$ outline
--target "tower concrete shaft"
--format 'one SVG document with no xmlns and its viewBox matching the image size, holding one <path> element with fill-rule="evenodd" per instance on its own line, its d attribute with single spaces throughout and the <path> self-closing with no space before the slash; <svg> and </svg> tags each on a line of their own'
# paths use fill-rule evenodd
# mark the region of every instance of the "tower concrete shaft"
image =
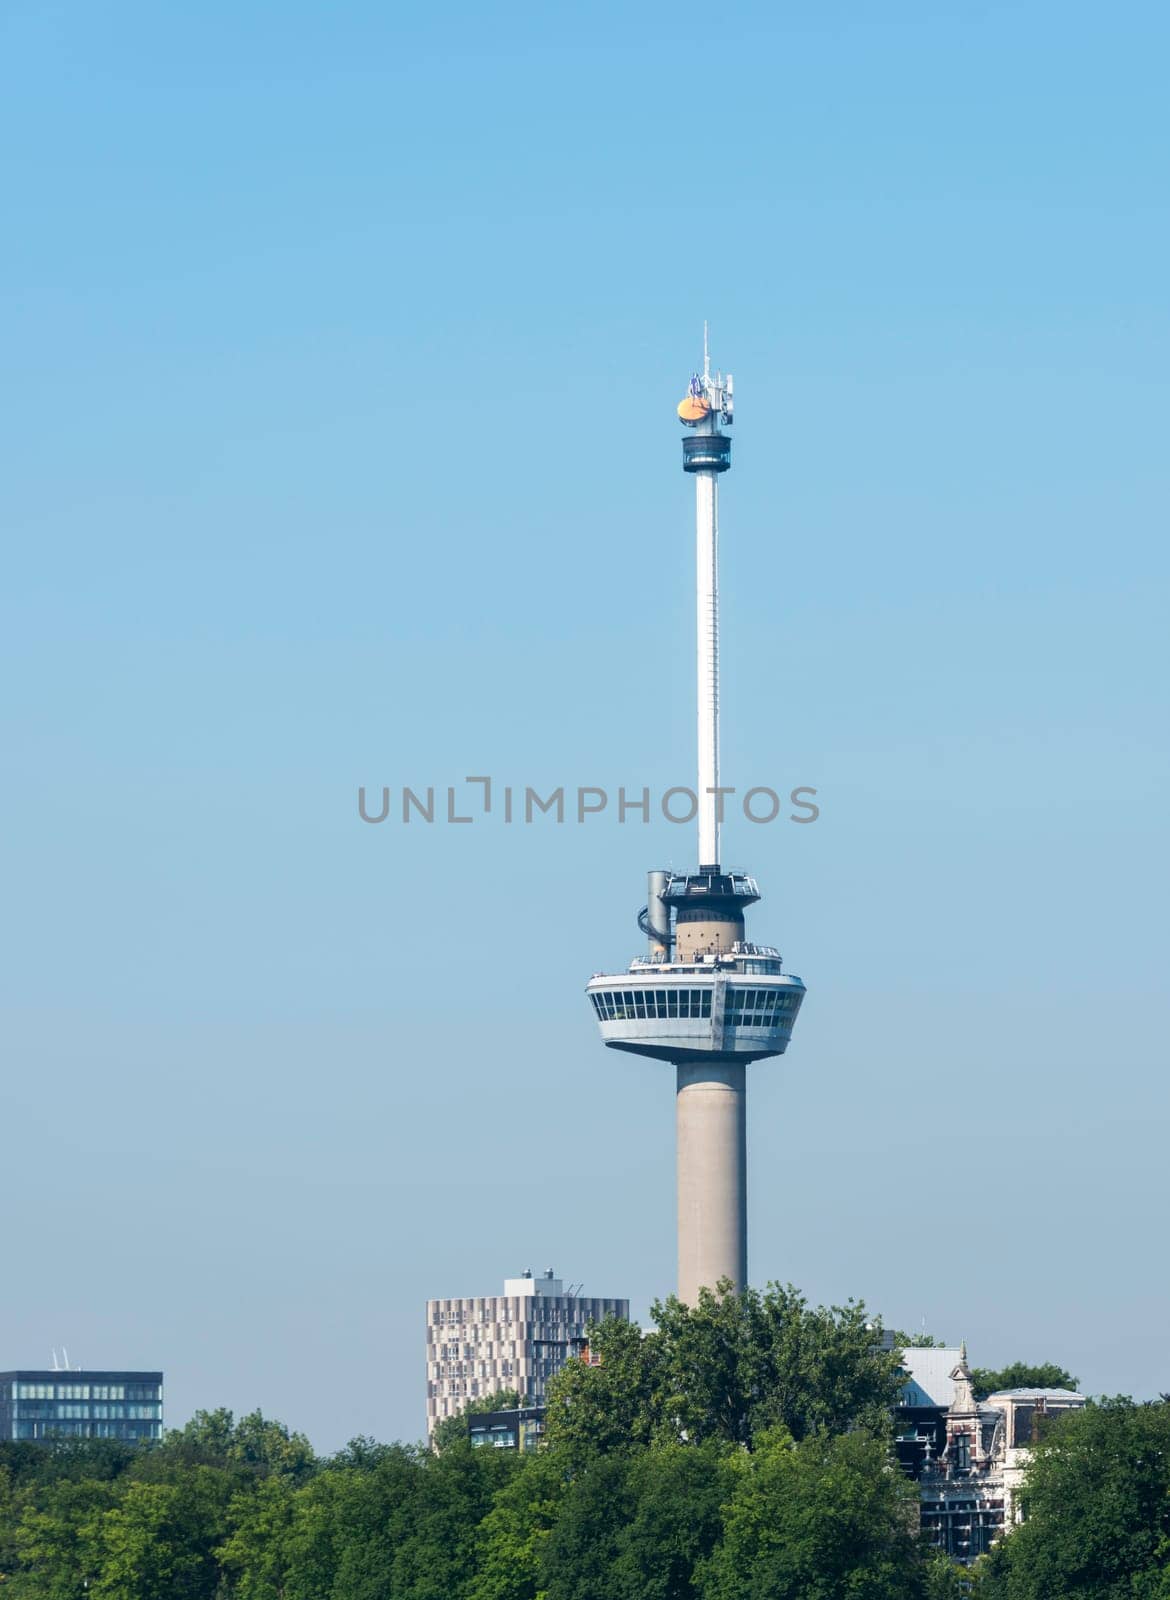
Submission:
<svg viewBox="0 0 1170 1600">
<path fill-rule="evenodd" d="M 746 1066 L 740 1062 L 714 1059 L 707 1062 L 677 1065 L 676 1097 L 677 1166 L 678 1296 L 685 1304 L 696 1305 L 701 1287 L 714 1288 L 725 1277 L 740 1291 L 747 1283 L 746 1091 Z"/>
</svg>

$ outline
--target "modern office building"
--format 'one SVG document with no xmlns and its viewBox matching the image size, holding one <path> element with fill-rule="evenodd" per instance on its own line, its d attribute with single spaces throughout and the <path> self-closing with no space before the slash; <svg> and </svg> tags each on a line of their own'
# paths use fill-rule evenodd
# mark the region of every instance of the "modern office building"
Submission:
<svg viewBox="0 0 1170 1600">
<path fill-rule="evenodd" d="M 0 1374 L 0 1440 L 41 1442 L 64 1439 L 113 1439 L 136 1442 L 161 1439 L 163 1422 L 163 1373 L 158 1371 L 21 1370 Z"/>
<path fill-rule="evenodd" d="M 550 1267 L 540 1278 L 528 1271 L 518 1278 L 505 1280 L 502 1296 L 428 1300 L 426 1323 L 427 1423 L 429 1434 L 439 1421 L 465 1410 L 470 1401 L 507 1389 L 515 1389 L 526 1407 L 538 1407 L 544 1404 L 547 1382 L 573 1355 L 585 1353 L 588 1325 L 613 1317 L 629 1320 L 629 1300 L 585 1296 L 571 1286 L 568 1290 Z"/>
<path fill-rule="evenodd" d="M 651 871 L 640 924 L 649 948 L 622 973 L 595 974 L 586 988 L 605 1045 L 676 1065 L 678 1295 L 694 1305 L 701 1289 L 728 1279 L 737 1290 L 747 1283 L 746 1072 L 748 1064 L 785 1052 L 805 993 L 802 979 L 784 972 L 778 949 L 745 941 L 745 909 L 761 898 L 755 879 L 722 865 L 720 834 L 725 795 L 736 791 L 719 785 L 719 686 L 718 481 L 731 465 L 732 378 L 711 370 L 705 335 L 703 372 L 694 375 L 677 415 L 689 432 L 683 439 L 683 470 L 694 477 L 696 492 L 698 778 L 692 806 L 698 821 L 698 862 L 694 872 Z M 673 677 L 664 672 L 655 692 L 660 696 Z"/>
</svg>

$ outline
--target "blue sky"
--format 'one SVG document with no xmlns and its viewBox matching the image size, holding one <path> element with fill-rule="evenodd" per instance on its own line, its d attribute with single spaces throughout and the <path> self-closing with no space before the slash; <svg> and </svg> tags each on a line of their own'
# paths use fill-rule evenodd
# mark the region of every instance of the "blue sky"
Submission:
<svg viewBox="0 0 1170 1600">
<path fill-rule="evenodd" d="M 753 933 L 779 944 L 810 990 L 790 1054 L 752 1071 L 750 1152 L 752 1278 L 793 1280 L 817 1301 L 862 1296 L 890 1321 L 969 1341 L 973 1360 L 1061 1359 L 1095 1392 L 1167 1388 L 1165 1000 L 1168 242 L 1164 7 L 1033 4 L 740 5 L 702 16 L 673 6 L 13 5 L 0 22 L 5 210 L 2 596 L 4 892 L 0 1195 L 8 1221 L 0 1367 L 41 1364 L 63 1342 L 83 1364 L 165 1366 L 172 1423 L 201 1406 L 264 1407 L 332 1449 L 354 1433 L 416 1437 L 423 1427 L 422 1304 L 428 1295 L 495 1292 L 505 1274 L 545 1265 L 645 1310 L 674 1280 L 671 1072 L 602 1051 L 581 992 L 588 975 L 634 954 L 647 866 L 690 864 L 690 832 L 664 824 L 363 826 L 356 787 L 447 785 L 475 772 L 521 786 L 687 784 L 693 764 L 692 516 L 673 414 L 710 318 L 715 359 L 736 372 L 735 466 L 723 493 L 725 781 L 818 788 L 815 826 L 728 824 L 724 857 L 762 880 Z"/>
</svg>

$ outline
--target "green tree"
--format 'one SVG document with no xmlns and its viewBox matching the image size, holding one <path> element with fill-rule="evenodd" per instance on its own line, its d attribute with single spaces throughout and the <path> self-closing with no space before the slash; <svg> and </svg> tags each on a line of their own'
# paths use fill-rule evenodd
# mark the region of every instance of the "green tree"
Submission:
<svg viewBox="0 0 1170 1600">
<path fill-rule="evenodd" d="M 513 1478 L 499 1489 L 479 1529 L 477 1570 L 468 1592 L 468 1600 L 536 1600 L 540 1592 L 547 1544 L 558 1519 L 568 1481 L 558 1452 L 545 1450 L 524 1458 Z"/>
<path fill-rule="evenodd" d="M 111 1481 L 66 1479 L 57 1483 L 36 1485 L 13 1497 L 13 1513 L 19 1509 L 20 1519 L 11 1535 L 11 1547 L 16 1557 L 15 1569 L 4 1594 L 34 1600 L 77 1600 L 79 1589 L 99 1575 L 103 1558 L 99 1531 L 104 1514 L 116 1504 L 121 1489 Z"/>
<path fill-rule="evenodd" d="M 316 1469 L 316 1459 L 306 1436 L 291 1432 L 284 1424 L 265 1418 L 258 1410 L 235 1421 L 232 1411 L 221 1408 L 213 1412 L 198 1411 L 183 1428 L 169 1431 L 163 1443 L 145 1456 L 140 1468 L 143 1476 L 165 1477 L 173 1464 L 247 1468 L 256 1474 L 281 1473 L 302 1481 Z"/>
<path fill-rule="evenodd" d="M 622 1600 L 693 1600 L 701 1593 L 700 1576 L 722 1533 L 723 1502 L 732 1490 L 727 1449 L 716 1443 L 694 1446 L 671 1443 L 638 1454 L 631 1462 L 626 1483 L 633 1511 L 619 1535 L 613 1570 L 613 1596 Z"/>
<path fill-rule="evenodd" d="M 1062 1367 L 1052 1363 L 1032 1364 L 1017 1362 L 1000 1369 L 972 1368 L 972 1380 L 976 1398 L 982 1400 L 990 1394 L 1015 1388 L 1033 1387 L 1077 1390 L 1079 1380 Z"/>
<path fill-rule="evenodd" d="M 514 1452 L 468 1448 L 423 1456 L 415 1494 L 412 1524 L 394 1552 L 388 1594 L 395 1600 L 446 1600 L 465 1595 L 474 1579 L 481 1546 L 479 1529 L 492 1507 L 496 1496 L 520 1467 L 520 1459 Z"/>
<path fill-rule="evenodd" d="M 631 1455 L 626 1451 L 598 1454 L 573 1476 L 544 1550 L 541 1595 L 549 1600 L 615 1600 L 614 1569 L 622 1543 L 622 1537 L 633 1516 L 635 1504 L 630 1485 Z"/>
<path fill-rule="evenodd" d="M 8 1470 L 14 1489 L 63 1481 L 111 1481 L 141 1461 L 150 1451 L 150 1446 L 111 1440 L 77 1439 L 61 1439 L 46 1442 L 0 1441 L 0 1470 Z"/>
<path fill-rule="evenodd" d="M 589 1329 L 591 1363 L 571 1359 L 553 1378 L 547 1388 L 545 1434 L 547 1443 L 581 1460 L 595 1454 L 649 1444 L 654 1430 L 660 1341 L 655 1334 L 644 1335 L 636 1325 L 612 1317 Z"/>
<path fill-rule="evenodd" d="M 1056 1418 L 1030 1456 L 1023 1497 L 1026 1520 L 985 1558 L 982 1593 L 994 1600 L 1155 1600 L 1170 1599 L 1170 1404 L 1141 1405 L 1120 1397 Z"/>
<path fill-rule="evenodd" d="M 875 1431 L 885 1430 L 902 1381 L 897 1352 L 879 1349 L 877 1329 L 861 1303 L 812 1308 L 794 1288 L 771 1284 L 763 1294 L 749 1288 L 737 1296 L 725 1282 L 715 1294 L 702 1289 L 698 1307 L 687 1307 L 674 1298 L 653 1308 L 661 1345 L 659 1435 L 750 1444 L 757 1431 L 781 1425 L 798 1441 L 818 1429 L 840 1432 L 860 1422 Z"/>
<path fill-rule="evenodd" d="M 220 1580 L 216 1551 L 227 1530 L 227 1512 L 232 1485 L 226 1472 L 200 1465 L 186 1474 L 180 1483 L 129 1482 L 119 1502 L 104 1513 L 97 1525 L 98 1568 L 88 1593 L 97 1600 L 213 1600 Z"/>
<path fill-rule="evenodd" d="M 352 1486 L 366 1482 L 374 1471 L 385 1471 L 398 1447 L 386 1447 L 388 1454 L 380 1461 L 361 1468 L 329 1467 L 293 1492 L 290 1522 L 282 1528 L 280 1504 L 273 1505 L 273 1533 L 280 1541 L 280 1549 L 270 1553 L 263 1545 L 263 1526 L 256 1527 L 255 1536 L 241 1548 L 258 1587 L 283 1581 L 283 1600 L 317 1600 L 345 1592 L 338 1584 L 338 1574 L 345 1542 L 343 1528 L 354 1534 L 353 1519 L 345 1513 Z M 375 1521 L 372 1531 L 375 1536 L 381 1531 Z M 408 1464 L 405 1470 L 408 1476 L 414 1471 Z"/>
<path fill-rule="evenodd" d="M 389 1581 L 397 1552 L 416 1526 L 423 1454 L 437 1463 L 438 1459 L 411 1447 L 395 1446 L 368 1469 L 328 1471 L 308 1486 L 305 1496 L 308 1503 L 299 1514 L 291 1538 L 296 1557 L 297 1584 L 289 1590 L 296 1600 L 317 1600 L 328 1594 L 335 1600 L 386 1600 L 391 1592 Z M 317 1588 L 310 1587 L 303 1577 L 316 1574 Z"/>
<path fill-rule="evenodd" d="M 798 1444 L 783 1428 L 761 1434 L 753 1452 L 732 1459 L 736 1481 L 725 1515 L 724 1537 L 707 1566 L 705 1600 L 890 1600 L 918 1600 L 925 1595 L 926 1562 L 917 1534 L 917 1492 L 889 1462 L 886 1443 L 858 1431 L 837 1437 L 814 1433 Z"/>
<path fill-rule="evenodd" d="M 714 1443 L 692 1446 L 669 1443 L 645 1449 L 596 1455 L 562 1490 L 560 1509 L 543 1544 L 535 1582 L 513 1595 L 505 1589 L 506 1600 L 533 1600 L 543 1593 L 550 1600 L 698 1600 L 701 1572 L 721 1536 L 723 1500 L 730 1490 L 725 1448 Z"/>
<path fill-rule="evenodd" d="M 291 1535 L 296 1515 L 297 1493 L 288 1476 L 274 1475 L 233 1496 L 229 1508 L 228 1521 L 231 1532 L 215 1553 L 220 1566 L 233 1582 L 233 1592 L 241 1600 L 281 1600 L 286 1595 L 296 1558 Z"/>
<path fill-rule="evenodd" d="M 972 1590 L 973 1580 L 971 1569 L 958 1565 L 943 1553 L 933 1553 L 926 1557 L 925 1586 L 926 1600 L 965 1600 Z"/>
<path fill-rule="evenodd" d="M 0 1460 L 0 1594 L 4 1593 L 3 1586 L 11 1577 L 16 1568 L 18 1558 L 15 1543 L 15 1534 L 17 1521 L 16 1500 L 10 1468 Z"/>
<path fill-rule="evenodd" d="M 707 1440 L 750 1445 L 757 1431 L 782 1424 L 797 1440 L 818 1429 L 841 1431 L 860 1422 L 876 1432 L 886 1427 L 902 1381 L 897 1351 L 879 1349 L 877 1329 L 861 1303 L 812 1308 L 794 1288 L 771 1284 L 763 1294 L 751 1288 L 738 1295 L 726 1281 L 714 1292 L 703 1289 L 697 1306 L 687 1306 L 673 1297 L 652 1307 L 656 1330 L 645 1336 L 633 1325 L 610 1321 L 591 1331 L 589 1344 L 597 1365 L 570 1362 L 550 1384 L 546 1436 L 550 1443 L 570 1449 L 578 1456 L 666 1441 L 697 1443 Z"/>
</svg>

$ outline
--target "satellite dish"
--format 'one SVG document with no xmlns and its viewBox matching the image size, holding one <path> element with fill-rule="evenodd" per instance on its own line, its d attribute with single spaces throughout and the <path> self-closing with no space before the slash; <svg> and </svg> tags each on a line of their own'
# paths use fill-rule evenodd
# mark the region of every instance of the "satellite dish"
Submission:
<svg viewBox="0 0 1170 1600">
<path fill-rule="evenodd" d="M 685 423 L 694 424 L 701 421 L 710 414 L 710 404 L 703 398 L 688 394 L 678 406 L 677 410 L 679 418 Z"/>
</svg>

